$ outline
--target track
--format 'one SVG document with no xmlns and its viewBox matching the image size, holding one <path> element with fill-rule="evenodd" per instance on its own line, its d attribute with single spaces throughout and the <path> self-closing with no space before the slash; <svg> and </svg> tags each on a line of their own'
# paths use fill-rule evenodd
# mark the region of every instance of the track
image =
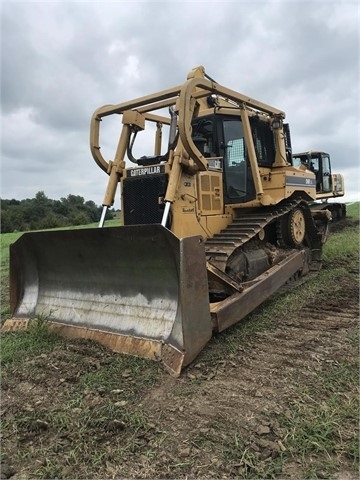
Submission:
<svg viewBox="0 0 360 480">
<path fill-rule="evenodd" d="M 273 223 L 278 221 L 296 207 L 301 205 L 304 211 L 308 238 L 307 243 L 311 245 L 313 251 L 312 260 L 319 261 L 317 252 L 321 249 L 321 241 L 319 233 L 315 225 L 311 212 L 305 203 L 300 199 L 295 200 L 287 200 L 274 207 L 265 207 L 249 213 L 247 211 L 241 212 L 242 216 L 234 220 L 228 227 L 205 242 L 206 255 L 208 262 L 225 272 L 226 265 L 229 258 L 235 249 L 245 245 L 257 236 L 261 237 L 266 227 Z M 284 242 L 278 230 L 278 241 L 280 245 L 285 247 Z"/>
</svg>

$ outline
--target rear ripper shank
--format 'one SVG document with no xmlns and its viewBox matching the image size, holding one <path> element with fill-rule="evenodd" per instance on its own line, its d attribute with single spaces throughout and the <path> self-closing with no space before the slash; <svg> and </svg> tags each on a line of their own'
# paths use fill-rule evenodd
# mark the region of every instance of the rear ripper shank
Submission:
<svg viewBox="0 0 360 480">
<path fill-rule="evenodd" d="M 103 106 L 96 110 L 91 120 L 90 147 L 95 162 L 109 176 L 99 229 L 25 233 L 10 247 L 10 298 L 12 318 L 5 322 L 3 329 L 8 330 L 25 327 L 31 319 L 41 316 L 64 336 L 93 339 L 116 351 L 160 360 L 173 375 L 178 376 L 183 368 L 194 360 L 210 339 L 213 331 L 221 331 L 239 321 L 288 281 L 320 267 L 322 246 L 326 238 L 330 215 L 328 210 L 309 208 L 316 198 L 315 174 L 304 167 L 300 169 L 293 165 L 289 125 L 284 123 L 284 112 L 220 85 L 206 75 L 201 65 L 190 72 L 184 84 L 121 104 Z M 106 161 L 100 150 L 100 124 L 109 115 L 116 115 L 123 123 L 114 158 Z M 121 187 L 122 227 L 104 228 L 105 211 L 113 205 L 119 183 Z M 150 130 L 154 137 L 153 155 L 135 157 L 134 146 L 140 144 L 140 137 Z"/>
</svg>

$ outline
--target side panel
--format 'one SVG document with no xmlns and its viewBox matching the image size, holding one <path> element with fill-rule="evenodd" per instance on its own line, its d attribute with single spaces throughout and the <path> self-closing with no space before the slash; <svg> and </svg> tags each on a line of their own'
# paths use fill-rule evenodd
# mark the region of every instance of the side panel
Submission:
<svg viewBox="0 0 360 480">
<path fill-rule="evenodd" d="M 287 167 L 286 169 L 282 168 L 272 169 L 261 169 L 261 177 L 264 193 L 264 197 L 261 202 L 264 205 L 273 205 L 277 204 L 285 199 L 290 197 L 296 193 L 300 193 L 305 198 L 313 201 L 316 197 L 316 183 L 314 175 L 310 172 L 306 170 L 302 171 L 294 167 Z"/>
<path fill-rule="evenodd" d="M 222 172 L 209 172 L 200 172 L 198 176 L 199 208 L 199 212 L 202 216 L 211 215 L 223 214 L 223 193 Z"/>
</svg>

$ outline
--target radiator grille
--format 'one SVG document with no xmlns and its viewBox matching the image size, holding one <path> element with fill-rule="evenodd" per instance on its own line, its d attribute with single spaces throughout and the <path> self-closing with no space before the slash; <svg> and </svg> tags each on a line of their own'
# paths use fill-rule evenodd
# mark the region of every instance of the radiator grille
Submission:
<svg viewBox="0 0 360 480">
<path fill-rule="evenodd" d="M 165 206 L 158 201 L 165 196 L 168 179 L 168 175 L 162 174 L 160 175 L 149 175 L 139 176 L 132 178 L 125 178 L 122 183 L 123 193 L 123 201 L 124 225 L 150 224 L 156 224 L 161 223 L 164 207 Z"/>
<path fill-rule="evenodd" d="M 207 173 L 203 172 L 200 175 L 201 202 L 200 207 L 204 214 L 211 215 L 222 213 L 222 203 L 221 198 L 223 193 L 222 192 L 221 175 L 216 172 L 211 172 Z"/>
</svg>

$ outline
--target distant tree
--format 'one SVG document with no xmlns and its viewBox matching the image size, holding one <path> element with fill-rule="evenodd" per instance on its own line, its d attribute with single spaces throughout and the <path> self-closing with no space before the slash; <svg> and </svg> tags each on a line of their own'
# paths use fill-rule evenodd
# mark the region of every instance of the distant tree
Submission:
<svg viewBox="0 0 360 480">
<path fill-rule="evenodd" d="M 66 217 L 69 213 L 69 208 L 67 204 L 60 200 L 55 200 L 53 204 L 53 212 L 57 214 Z"/>
<path fill-rule="evenodd" d="M 82 225 L 90 223 L 89 221 L 89 217 L 87 216 L 85 212 L 76 212 L 72 213 L 71 213 L 69 218 L 71 225 Z"/>
<path fill-rule="evenodd" d="M 1 232 L 7 232 L 12 231 L 12 224 L 11 222 L 9 210 L 3 207 L 4 204 L 2 200 L 1 205 L 2 203 L 1 220 Z"/>
<path fill-rule="evenodd" d="M 50 212 L 50 213 L 45 216 L 42 221 L 39 221 L 38 228 L 39 229 L 47 229 L 66 226 L 70 224 L 69 220 L 65 218 Z"/>
<path fill-rule="evenodd" d="M 36 193 L 35 198 L 36 202 L 45 204 L 48 203 L 49 200 L 45 194 L 44 191 L 40 191 Z"/>
<path fill-rule="evenodd" d="M 20 210 L 15 208 L 13 209 L 9 208 L 1 212 L 1 231 L 2 233 L 18 231 L 23 231 L 26 226 L 24 221 Z"/>
<path fill-rule="evenodd" d="M 38 191 L 32 199 L 19 200 L 13 199 L 9 200 L 5 199 L 1 199 L 1 232 L 25 231 L 32 229 L 43 229 L 75 225 L 87 224 L 97 222 L 100 218 L 102 208 L 98 206 L 92 201 L 86 201 L 82 196 L 70 194 L 66 197 L 56 200 L 49 199 L 43 191 Z M 106 215 L 106 219 L 113 218 L 114 212 L 110 209 Z"/>
<path fill-rule="evenodd" d="M 61 198 L 61 200 L 64 204 L 69 206 L 78 208 L 84 205 L 85 200 L 83 197 L 76 195 L 69 194 L 66 198 Z"/>
</svg>

